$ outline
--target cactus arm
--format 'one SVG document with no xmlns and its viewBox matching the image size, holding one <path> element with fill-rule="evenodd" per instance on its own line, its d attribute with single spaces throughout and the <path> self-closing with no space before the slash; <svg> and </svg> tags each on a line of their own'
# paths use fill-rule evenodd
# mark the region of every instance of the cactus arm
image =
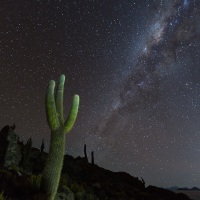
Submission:
<svg viewBox="0 0 200 200">
<path fill-rule="evenodd" d="M 47 121 L 49 126 L 51 130 L 55 130 L 59 128 L 60 124 L 58 118 L 55 104 L 54 91 L 55 85 L 55 81 L 51 80 L 49 83 L 47 90 L 45 102 L 46 107 L 46 111 Z"/>
<path fill-rule="evenodd" d="M 70 132 L 70 131 L 72 128 L 74 124 L 77 117 L 79 105 L 79 97 L 78 95 L 74 95 L 73 101 L 68 117 L 64 124 L 64 132 L 66 133 Z"/>
<path fill-rule="evenodd" d="M 64 124 L 63 109 L 63 96 L 64 90 L 65 76 L 63 75 L 61 75 L 59 79 L 59 84 L 57 89 L 56 98 L 56 108 L 58 115 L 59 120 L 62 125 Z"/>
</svg>

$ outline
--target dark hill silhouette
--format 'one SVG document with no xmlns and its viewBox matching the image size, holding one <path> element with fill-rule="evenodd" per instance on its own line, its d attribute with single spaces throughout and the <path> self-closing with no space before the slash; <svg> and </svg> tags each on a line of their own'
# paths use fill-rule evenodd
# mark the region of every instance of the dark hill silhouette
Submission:
<svg viewBox="0 0 200 200">
<path fill-rule="evenodd" d="M 197 187 L 189 188 L 185 187 L 183 188 L 179 188 L 176 190 L 180 190 L 191 191 L 200 191 L 200 189 Z"/>
<path fill-rule="evenodd" d="M 190 200 L 190 198 L 183 194 L 177 194 L 171 191 L 153 186 L 145 187 L 145 181 L 132 176 L 125 172 L 114 172 L 105 169 L 95 164 L 94 156 L 92 163 L 88 163 L 87 154 L 84 158 L 79 157 L 75 158 L 69 155 L 65 155 L 63 169 L 58 192 L 55 200 L 67 199 L 70 200 L 142 200 Z M 18 141 L 18 137 L 12 137 L 12 140 L 17 140 L 15 141 L 7 140 L 7 136 L 11 133 L 12 135 L 15 134 L 12 128 L 13 127 L 5 126 L 0 133 L 0 140 L 1 144 L 0 149 L 0 153 L 9 152 L 10 144 L 18 144 L 21 151 L 18 151 L 18 154 L 24 154 L 22 155 L 17 155 L 18 158 L 22 157 L 22 162 L 25 157 L 26 159 L 26 165 L 22 165 L 21 162 L 14 162 L 15 166 L 6 167 L 2 165 L 0 171 L 0 194 L 2 191 L 4 195 L 12 200 L 38 200 L 42 199 L 45 200 L 45 196 L 40 192 L 39 187 L 41 179 L 41 176 L 48 153 L 43 151 L 44 147 L 41 149 L 33 148 L 31 145 L 30 138 L 26 144 L 22 142 Z M 3 160 L 4 157 L 0 155 L 1 162 L 12 163 L 13 156 L 6 157 L 7 160 Z"/>
</svg>

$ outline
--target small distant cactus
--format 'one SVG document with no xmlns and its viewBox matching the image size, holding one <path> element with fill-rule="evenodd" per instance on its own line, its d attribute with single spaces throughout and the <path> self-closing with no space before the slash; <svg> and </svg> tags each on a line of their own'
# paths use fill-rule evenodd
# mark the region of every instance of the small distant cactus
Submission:
<svg viewBox="0 0 200 200">
<path fill-rule="evenodd" d="M 29 166 L 30 162 L 31 151 L 32 147 L 32 141 L 31 137 L 30 137 L 27 142 L 25 146 L 23 146 L 22 154 L 21 165 L 23 169 L 27 169 L 31 166 Z"/>
<path fill-rule="evenodd" d="M 91 164 L 94 165 L 94 152 L 92 150 L 91 155 Z"/>
<path fill-rule="evenodd" d="M 64 75 L 61 75 L 59 79 L 59 84 L 58 84 L 56 96 L 54 96 L 55 81 L 51 80 L 49 83 L 47 90 L 45 103 L 47 120 L 49 126 L 51 130 L 51 134 L 50 147 L 49 155 L 44 169 L 41 184 L 41 188 L 43 192 L 47 195 L 47 200 L 54 200 L 56 195 L 60 179 L 63 163 L 65 148 L 65 134 L 69 132 L 72 128 L 75 122 L 77 116 L 79 105 L 79 95 L 74 95 L 73 103 L 72 104 L 69 115 L 66 121 L 64 121 L 63 112 L 63 97 L 65 77 Z"/>
<path fill-rule="evenodd" d="M 15 131 L 16 126 L 15 122 L 11 127 L 13 131 L 14 129 Z"/>
<path fill-rule="evenodd" d="M 145 182 L 143 178 L 141 176 L 141 180 L 144 187 L 145 187 Z"/>
<path fill-rule="evenodd" d="M 42 153 L 44 149 L 44 140 L 43 138 L 40 150 L 41 154 Z"/>
<path fill-rule="evenodd" d="M 87 152 L 86 148 L 86 144 L 84 144 L 84 156 L 87 162 L 88 162 Z"/>
</svg>

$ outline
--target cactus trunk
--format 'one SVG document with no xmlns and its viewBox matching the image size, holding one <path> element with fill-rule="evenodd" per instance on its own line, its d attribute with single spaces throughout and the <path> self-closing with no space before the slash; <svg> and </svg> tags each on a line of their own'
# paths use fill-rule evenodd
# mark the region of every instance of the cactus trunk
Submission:
<svg viewBox="0 0 200 200">
<path fill-rule="evenodd" d="M 51 143 L 49 154 L 43 174 L 42 185 L 41 185 L 43 192 L 45 192 L 48 196 L 49 197 L 48 200 L 54 200 L 55 195 L 56 195 L 59 184 L 61 174 L 63 163 L 65 148 L 65 136 L 64 131 L 61 130 L 56 133 L 52 132 L 51 135 L 51 139 L 50 143 Z"/>
</svg>

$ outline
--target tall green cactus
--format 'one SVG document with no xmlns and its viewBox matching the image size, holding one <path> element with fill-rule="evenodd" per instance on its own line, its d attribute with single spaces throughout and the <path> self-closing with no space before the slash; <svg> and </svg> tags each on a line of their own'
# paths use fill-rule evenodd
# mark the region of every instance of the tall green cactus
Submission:
<svg viewBox="0 0 200 200">
<path fill-rule="evenodd" d="M 48 200 L 54 200 L 56 195 L 59 184 L 63 163 L 65 147 L 65 134 L 69 132 L 72 128 L 75 122 L 77 116 L 79 105 L 79 96 L 74 94 L 73 102 L 69 114 L 68 118 L 64 122 L 63 111 L 63 97 L 65 77 L 64 75 L 60 75 L 59 82 L 56 93 L 56 96 L 54 96 L 55 81 L 51 80 L 49 83 L 46 94 L 45 102 L 46 110 L 47 121 L 51 131 L 50 149 L 49 154 L 44 170 L 42 179 L 41 186 L 42 191 L 46 193 Z"/>
</svg>

